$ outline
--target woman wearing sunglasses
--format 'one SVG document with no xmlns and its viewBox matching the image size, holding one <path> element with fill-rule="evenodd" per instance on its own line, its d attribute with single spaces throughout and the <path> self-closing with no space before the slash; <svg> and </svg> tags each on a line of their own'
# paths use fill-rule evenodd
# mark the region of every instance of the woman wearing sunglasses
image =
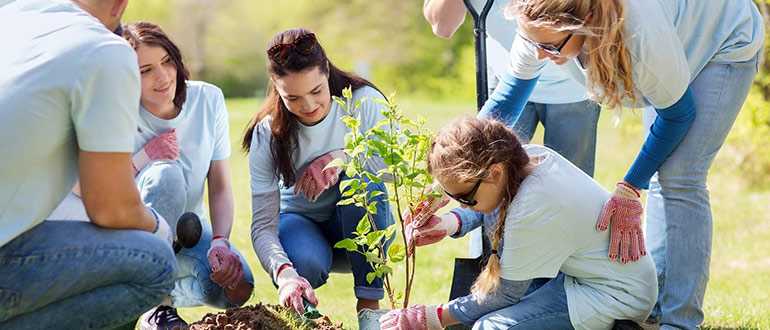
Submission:
<svg viewBox="0 0 770 330">
<path fill-rule="evenodd" d="M 746 97 L 757 70 L 757 62 L 764 37 L 762 18 L 751 0 L 667 1 L 566 0 L 512 0 L 506 10 L 509 17 L 518 21 L 519 33 L 512 46 L 510 72 L 483 107 L 482 112 L 495 113 L 503 110 L 512 112 L 514 117 L 520 113 L 547 60 L 564 65 L 576 79 L 584 82 L 593 98 L 611 109 L 624 105 L 645 106 L 645 124 L 649 130 L 639 154 L 607 203 L 596 226 L 600 230 L 610 229 L 612 237 L 609 256 L 622 262 L 635 261 L 646 253 L 641 227 L 641 190 L 650 188 L 647 205 L 647 241 L 656 264 L 661 286 L 660 298 L 651 321 L 659 320 L 662 326 L 693 329 L 703 322 L 702 303 L 708 278 L 712 231 L 712 220 L 706 180 L 711 163 L 724 141 Z"/>
<path fill-rule="evenodd" d="M 331 97 L 341 97 L 343 88 L 351 87 L 354 101 L 360 101 L 361 131 L 368 129 L 384 118 L 381 112 L 382 106 L 374 100 L 384 98 L 372 83 L 356 75 L 340 70 L 330 61 L 313 33 L 304 29 L 292 29 L 277 34 L 270 42 L 267 51 L 267 68 L 270 79 L 268 95 L 261 109 L 249 123 L 242 146 L 249 154 L 253 210 L 252 237 L 254 248 L 262 265 L 277 285 L 281 304 L 302 313 L 303 303 L 318 304 L 313 288 L 324 285 L 331 270 L 352 271 L 354 279 L 354 292 L 357 299 L 357 310 L 379 309 L 379 300 L 384 297 L 383 284 L 380 278 L 368 283 L 366 276 L 372 269 L 361 255 L 333 248 L 337 242 L 352 235 L 365 210 L 354 205 L 336 206 L 341 197 L 338 186 L 342 175 L 337 167 L 325 168 L 332 160 L 344 157 L 345 135 L 349 130 L 341 119 L 346 113 Z M 375 223 L 381 229 L 393 223 L 386 194 L 376 197 L 378 208 Z M 384 185 L 369 183 L 370 191 L 387 192 Z M 375 157 L 370 165 L 375 169 L 385 165 Z"/>
<path fill-rule="evenodd" d="M 512 130 L 499 122 L 487 119 L 466 118 L 457 120 L 441 130 L 435 139 L 428 157 L 429 170 L 448 195 L 463 206 L 440 217 L 433 215 L 422 227 L 414 229 L 410 247 L 432 244 L 447 236 L 458 237 L 481 225 L 476 212 L 493 214 L 497 218 L 484 225 L 491 225 L 492 253 L 484 270 L 472 287 L 472 294 L 455 299 L 444 305 L 416 305 L 406 309 L 391 311 L 380 319 L 382 329 L 437 330 L 459 322 L 477 329 L 610 329 L 617 320 L 643 321 L 651 311 L 657 297 L 657 284 L 654 266 L 650 256 L 643 256 L 638 262 L 629 264 L 614 263 L 608 257 L 609 233 L 594 230 L 593 225 L 610 194 L 591 178 L 556 152 L 546 147 L 534 145 L 521 145 Z"/>
</svg>

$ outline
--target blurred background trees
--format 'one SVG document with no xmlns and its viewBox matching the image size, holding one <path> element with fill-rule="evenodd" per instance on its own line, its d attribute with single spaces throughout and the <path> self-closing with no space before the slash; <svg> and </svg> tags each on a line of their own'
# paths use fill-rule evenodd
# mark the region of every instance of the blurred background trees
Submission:
<svg viewBox="0 0 770 330">
<path fill-rule="evenodd" d="M 411 98 L 461 102 L 472 106 L 475 93 L 475 73 L 471 17 L 466 17 L 466 22 L 451 41 L 435 37 L 422 16 L 422 1 L 307 0 L 274 1 L 252 0 L 131 0 L 124 22 L 144 20 L 160 24 L 179 45 L 194 79 L 205 80 L 220 86 L 228 97 L 263 97 L 266 89 L 265 60 L 266 44 L 275 33 L 291 27 L 304 27 L 315 31 L 330 57 L 340 68 L 356 72 L 372 80 L 387 94 L 396 90 L 399 95 Z M 730 152 L 734 165 L 753 186 L 770 187 L 770 115 L 770 64 L 767 47 L 763 56 L 755 86 L 722 152 Z M 764 16 L 766 22 L 770 21 L 770 0 L 755 0 Z"/>
</svg>

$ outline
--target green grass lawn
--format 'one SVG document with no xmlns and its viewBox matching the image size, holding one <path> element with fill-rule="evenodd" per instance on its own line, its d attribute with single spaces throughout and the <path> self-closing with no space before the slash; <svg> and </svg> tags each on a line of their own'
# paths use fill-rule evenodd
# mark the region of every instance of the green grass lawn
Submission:
<svg viewBox="0 0 770 330">
<path fill-rule="evenodd" d="M 714 219 L 714 236 L 710 280 L 705 302 L 706 328 L 770 329 L 770 257 L 767 253 L 770 248 L 770 191 L 754 191 L 744 186 L 738 178 L 742 174 L 735 171 L 727 160 L 729 155 L 723 152 L 715 162 L 709 181 Z M 263 302 L 277 303 L 277 295 L 269 276 L 262 269 L 252 248 L 250 237 L 250 196 L 248 164 L 245 154 L 239 148 L 241 135 L 248 120 L 259 107 L 258 99 L 232 99 L 227 102 L 229 108 L 233 154 L 231 159 L 236 208 L 236 217 L 231 240 L 245 255 L 254 273 L 256 284 L 254 294 L 249 303 Z M 596 179 L 609 190 L 621 178 L 632 161 L 642 141 L 640 112 L 630 111 L 624 115 L 619 127 L 613 126 L 613 113 L 605 110 L 600 121 L 597 151 Z M 419 250 L 417 276 L 412 302 L 433 304 L 446 302 L 448 298 L 454 258 L 466 256 L 467 240 L 447 240 Z M 355 306 L 352 285 L 352 274 L 331 274 L 327 284 L 316 291 L 320 301 L 319 309 L 337 321 L 341 321 L 350 329 L 356 329 Z M 427 102 L 405 100 L 399 103 L 409 114 L 425 116 L 434 131 L 457 115 L 474 114 L 473 103 Z M 214 309 L 205 307 L 180 309 L 182 316 L 189 321 L 197 320 Z M 539 128 L 534 142 L 541 143 L 543 130 Z M 397 274 L 396 280 L 404 278 Z"/>
</svg>

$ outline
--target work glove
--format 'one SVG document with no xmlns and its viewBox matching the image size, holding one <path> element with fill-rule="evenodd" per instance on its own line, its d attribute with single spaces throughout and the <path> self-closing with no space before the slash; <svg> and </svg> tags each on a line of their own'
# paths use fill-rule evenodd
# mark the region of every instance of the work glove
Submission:
<svg viewBox="0 0 770 330">
<path fill-rule="evenodd" d="M 643 232 L 641 226 L 641 217 L 643 213 L 643 208 L 641 204 L 641 194 L 639 190 L 627 183 L 623 182 L 619 182 L 616 186 L 616 190 L 608 201 L 604 205 L 596 226 L 597 230 L 603 231 L 610 227 L 610 243 L 608 257 L 612 260 L 617 260 L 623 263 L 638 261 L 640 257 L 646 255 Z"/>
<path fill-rule="evenodd" d="M 302 172 L 300 177 L 295 185 L 294 190 L 295 195 L 302 195 L 307 199 L 313 202 L 325 191 L 329 188 L 335 185 L 338 181 L 341 168 L 337 166 L 326 167 L 335 159 L 346 159 L 346 154 L 341 150 L 335 150 L 318 157 L 308 164 Z"/>
<path fill-rule="evenodd" d="M 455 213 L 450 212 L 441 216 L 431 215 L 427 217 L 427 221 L 423 223 L 421 227 L 416 227 L 417 223 L 407 221 L 406 232 L 407 245 L 409 254 L 413 253 L 415 247 L 428 245 L 436 243 L 448 236 L 455 234 L 460 229 L 460 219 Z"/>
<path fill-rule="evenodd" d="M 243 268 L 238 255 L 231 250 L 229 241 L 221 236 L 212 240 L 207 256 L 211 269 L 211 273 L 210 277 L 213 282 L 224 288 L 234 289 L 243 277 Z"/>
<path fill-rule="evenodd" d="M 429 306 L 423 305 L 414 305 L 408 308 L 392 310 L 380 318 L 380 324 L 381 330 L 438 330 L 443 329 L 438 314 L 438 305 L 433 305 Z"/>
<path fill-rule="evenodd" d="M 429 192 L 426 192 L 427 198 L 416 206 L 409 222 L 414 222 L 416 227 L 420 227 L 432 217 L 430 216 L 434 216 L 437 211 L 447 205 L 450 201 L 449 197 L 442 193 L 440 197 L 436 197 L 431 194 L 430 190 L 436 190 L 438 185 L 434 185 L 432 188 L 428 188 Z M 407 220 L 407 217 L 403 218 Z"/>
<path fill-rule="evenodd" d="M 277 278 L 279 301 L 281 305 L 293 309 L 300 315 L 304 313 L 303 296 L 311 305 L 318 305 L 318 301 L 312 287 L 306 279 L 298 275 L 294 268 L 290 267 L 286 267 L 278 273 Z"/>
<path fill-rule="evenodd" d="M 175 128 L 168 131 L 157 136 L 146 143 L 143 148 L 133 155 L 132 162 L 134 168 L 136 172 L 140 171 L 151 162 L 159 160 L 177 160 L 179 157 L 179 147 L 175 131 Z"/>
</svg>

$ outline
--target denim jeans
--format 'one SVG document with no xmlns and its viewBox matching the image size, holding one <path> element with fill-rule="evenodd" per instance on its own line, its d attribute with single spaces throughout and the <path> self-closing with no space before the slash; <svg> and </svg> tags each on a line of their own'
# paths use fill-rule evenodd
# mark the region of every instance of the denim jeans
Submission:
<svg viewBox="0 0 770 330">
<path fill-rule="evenodd" d="M 172 289 L 175 264 L 173 253 L 169 245 L 148 232 L 136 230 L 114 230 L 101 228 L 87 222 L 69 221 L 45 221 L 0 248 L 0 329 L 110 329 L 135 321 L 139 315 L 161 302 Z"/>
<path fill-rule="evenodd" d="M 702 306 L 708 280 L 712 238 L 712 217 L 707 186 L 707 175 L 712 162 L 725 140 L 744 102 L 756 73 L 758 63 L 756 57 L 749 61 L 737 63 L 710 63 L 702 70 L 691 84 L 696 104 L 696 116 L 695 121 L 682 142 L 662 165 L 651 181 L 646 207 L 646 244 L 650 251 L 656 266 L 660 288 L 657 307 L 653 310 L 653 316 L 659 318 L 662 329 L 673 328 L 696 329 L 704 320 Z M 647 128 L 655 118 L 654 109 L 645 109 L 644 118 Z"/>
<path fill-rule="evenodd" d="M 560 273 L 555 279 L 539 279 L 533 280 L 525 296 L 517 303 L 487 314 L 482 317 L 474 323 L 473 329 L 501 329 L 520 330 L 531 329 L 535 330 L 542 329 L 573 329 L 569 315 L 566 293 L 564 287 L 564 274 Z"/>
<path fill-rule="evenodd" d="M 545 104 L 528 102 L 513 128 L 524 144 L 530 141 L 535 132 L 538 122 L 542 123 L 545 130 L 544 135 L 544 145 L 556 151 L 574 164 L 590 176 L 594 174 L 597 128 L 597 124 L 600 112 L 600 106 L 593 101 L 588 100 L 580 102 L 563 104 Z"/>
<path fill-rule="evenodd" d="M 335 206 L 333 210 L 329 210 L 333 215 L 328 221 L 318 222 L 311 218 L 299 213 L 280 213 L 279 236 L 280 242 L 299 275 L 307 279 L 313 288 L 318 288 L 326 282 L 331 271 L 352 271 L 354 279 L 354 292 L 357 299 L 378 300 L 384 298 L 383 281 L 377 277 L 371 284 L 367 282 L 366 275 L 373 270 L 361 254 L 340 249 L 332 248 L 338 241 L 352 237 L 359 221 L 366 212 L 363 208 L 353 205 Z M 386 194 L 373 198 L 377 203 L 377 212 L 374 217 L 374 221 L 378 229 L 384 229 L 394 223 Z M 369 183 L 368 191 L 379 191 L 387 193 L 386 185 Z M 328 189 L 334 189 L 339 197 L 339 184 Z M 344 174 L 339 181 L 345 180 Z"/>
<path fill-rule="evenodd" d="M 223 288 L 211 280 L 211 268 L 209 264 L 207 255 L 212 239 L 211 223 L 202 219 L 203 232 L 198 244 L 191 248 L 184 248 L 176 255 L 177 269 L 175 276 L 175 287 L 171 293 L 172 305 L 176 307 L 189 307 L 205 305 L 224 309 L 238 306 L 229 301 L 224 294 Z M 143 202 L 148 206 L 152 207 L 166 219 L 173 230 L 179 217 L 188 210 L 187 201 L 186 183 L 180 165 L 176 162 L 155 162 L 141 171 L 137 178 L 138 186 Z M 246 280 L 253 285 L 254 281 L 250 267 L 241 253 L 232 246 L 233 251 L 239 255 Z"/>
</svg>

